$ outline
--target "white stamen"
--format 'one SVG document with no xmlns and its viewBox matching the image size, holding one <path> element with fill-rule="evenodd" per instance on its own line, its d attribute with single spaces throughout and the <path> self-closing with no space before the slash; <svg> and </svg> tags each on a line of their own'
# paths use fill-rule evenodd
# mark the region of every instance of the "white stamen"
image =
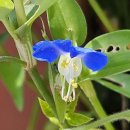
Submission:
<svg viewBox="0 0 130 130">
<path fill-rule="evenodd" d="M 74 87 L 72 91 L 73 95 L 73 102 L 75 99 L 75 91 Z"/>
<path fill-rule="evenodd" d="M 65 84 L 65 77 L 64 76 L 62 83 L 62 87 L 61 94 L 62 100 L 64 98 L 64 94 Z"/>
</svg>

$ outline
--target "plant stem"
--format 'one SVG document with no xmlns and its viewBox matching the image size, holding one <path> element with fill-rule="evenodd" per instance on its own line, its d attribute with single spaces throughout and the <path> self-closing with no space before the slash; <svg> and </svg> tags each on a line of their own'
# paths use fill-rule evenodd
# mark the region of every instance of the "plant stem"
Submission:
<svg viewBox="0 0 130 130">
<path fill-rule="evenodd" d="M 111 23 L 104 12 L 101 8 L 97 1 L 95 0 L 88 0 L 89 3 L 94 10 L 96 14 L 97 14 L 101 21 L 109 32 L 114 31 L 114 29 L 111 24 Z"/>
<path fill-rule="evenodd" d="M 8 19 L 9 18 L 6 18 L 2 20 L 2 21 L 5 26 L 7 30 L 13 38 L 15 42 L 15 44 L 19 54 L 21 60 L 25 61 L 27 64 L 26 70 L 27 69 L 29 69 L 33 67 L 34 65 L 35 67 L 36 62 L 32 57 L 32 43 L 31 28 L 26 26 L 24 26 L 21 30 L 17 30 L 17 32 L 14 27 L 10 22 Z"/>
<path fill-rule="evenodd" d="M 54 101 L 48 89 L 47 90 L 47 85 L 46 87 L 38 72 L 35 66 L 34 68 L 33 68 L 30 70 L 28 72 L 30 76 L 35 84 L 41 95 L 47 102 L 50 106 L 52 109 L 52 110 L 56 116 L 56 111 Z"/>
<path fill-rule="evenodd" d="M 126 111 L 114 114 L 99 120 L 91 123 L 87 125 L 85 125 L 78 127 L 70 129 L 63 129 L 66 130 L 88 130 L 92 128 L 95 128 L 103 126 L 105 124 L 119 120 L 124 119 L 128 121 L 130 121 L 130 110 L 128 110 Z M 111 130 L 110 128 L 109 130 Z"/>
<path fill-rule="evenodd" d="M 17 18 L 18 25 L 20 26 L 26 22 L 27 20 L 24 8 L 23 1 L 24 0 L 14 0 L 15 10 Z"/>
<path fill-rule="evenodd" d="M 39 111 L 40 109 L 38 100 L 35 100 L 34 104 L 32 108 L 31 115 L 29 120 L 29 124 L 27 128 L 27 130 L 34 130 L 36 126 L 37 120 L 39 115 Z"/>
<path fill-rule="evenodd" d="M 92 81 L 84 81 L 79 83 L 81 89 L 83 90 L 84 94 L 88 97 L 96 112 L 99 118 L 103 118 L 107 116 L 103 108 L 98 99 L 95 91 L 91 82 Z M 106 124 L 105 126 L 106 130 L 114 130 L 113 126 L 110 124 Z"/>
<path fill-rule="evenodd" d="M 16 34 L 15 33 L 15 28 L 14 27 L 10 22 L 7 16 L 6 18 L 2 19 L 2 22 L 6 28 L 6 29 L 8 32 L 13 38 L 13 39 L 17 39 L 18 38 Z"/>
</svg>

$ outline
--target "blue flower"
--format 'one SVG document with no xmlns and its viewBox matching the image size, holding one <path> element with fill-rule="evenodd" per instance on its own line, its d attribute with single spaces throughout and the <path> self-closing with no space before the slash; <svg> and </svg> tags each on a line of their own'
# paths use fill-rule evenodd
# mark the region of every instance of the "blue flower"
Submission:
<svg viewBox="0 0 130 130">
<path fill-rule="evenodd" d="M 58 70 L 60 74 L 60 76 L 56 78 L 56 82 L 59 83 L 59 82 L 62 84 L 58 85 L 62 87 L 61 94 L 62 99 L 66 101 L 70 101 L 75 100 L 75 88 L 77 88 L 76 78 L 81 74 L 82 68 L 82 63 L 88 68 L 92 70 L 93 71 L 98 71 L 102 69 L 105 67 L 108 61 L 108 58 L 104 53 L 95 51 L 91 49 L 87 48 L 76 47 L 72 46 L 72 42 L 69 40 L 56 40 L 52 41 L 43 41 L 39 42 L 33 46 L 33 51 L 34 49 L 33 56 L 34 58 L 40 61 L 45 61 L 49 63 L 51 63 L 55 61 L 59 58 L 58 65 Z M 68 89 L 66 93 L 65 84 L 65 80 L 69 83 Z M 74 96 L 71 96 L 72 95 Z"/>
<path fill-rule="evenodd" d="M 76 47 L 72 46 L 72 42 L 69 40 L 55 40 L 53 41 L 41 41 L 34 45 L 33 48 L 34 51 L 33 56 L 36 59 L 40 61 L 47 61 L 45 62 L 51 63 L 57 60 L 60 55 L 65 55 L 63 54 L 69 53 L 71 58 L 77 57 L 81 58 L 82 61 L 86 67 L 94 71 L 98 71 L 105 67 L 108 61 L 108 60 L 107 56 L 103 53 L 95 51 L 91 49 L 86 48 Z"/>
</svg>

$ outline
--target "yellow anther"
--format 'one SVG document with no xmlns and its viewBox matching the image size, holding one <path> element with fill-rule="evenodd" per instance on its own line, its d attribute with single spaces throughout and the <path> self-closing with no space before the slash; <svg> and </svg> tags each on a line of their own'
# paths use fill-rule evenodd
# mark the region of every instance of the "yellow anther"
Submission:
<svg viewBox="0 0 130 130">
<path fill-rule="evenodd" d="M 66 103 L 67 101 L 67 97 L 65 96 L 64 95 L 63 99 Z"/>
<path fill-rule="evenodd" d="M 77 83 L 73 83 L 72 85 L 75 89 L 76 87 L 77 89 L 78 85 Z"/>
<path fill-rule="evenodd" d="M 69 102 L 72 102 L 73 100 L 72 96 L 69 97 Z"/>
<path fill-rule="evenodd" d="M 78 84 L 73 80 L 71 80 L 71 86 L 75 88 L 79 87 L 78 86 Z"/>
<path fill-rule="evenodd" d="M 68 66 L 69 62 L 66 61 L 68 60 L 63 60 L 63 62 L 61 64 L 62 67 L 65 68 Z"/>
</svg>

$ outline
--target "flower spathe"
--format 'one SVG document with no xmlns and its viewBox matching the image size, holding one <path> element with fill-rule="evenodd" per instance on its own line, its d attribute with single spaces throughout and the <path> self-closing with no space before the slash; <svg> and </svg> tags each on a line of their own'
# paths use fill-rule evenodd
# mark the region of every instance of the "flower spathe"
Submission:
<svg viewBox="0 0 130 130">
<path fill-rule="evenodd" d="M 62 85 L 61 96 L 65 101 L 71 101 L 75 99 L 75 91 L 74 91 L 77 86 L 76 80 L 75 79 L 81 74 L 82 68 L 82 63 L 88 68 L 92 70 L 93 71 L 98 71 L 104 68 L 106 65 L 108 61 L 108 58 L 104 53 L 95 51 L 91 49 L 87 48 L 76 47 L 72 46 L 72 44 L 71 40 L 55 40 L 53 41 L 41 41 L 34 45 L 33 48 L 34 52 L 33 53 L 33 57 L 38 60 L 41 61 L 45 61 L 49 63 L 51 63 L 55 61 L 59 58 L 58 66 L 58 70 L 61 76 L 62 75 L 64 77 L 62 81 Z M 65 80 L 67 81 L 69 85 L 67 93 L 65 93 Z M 71 95 L 72 93 L 73 97 Z"/>
</svg>

